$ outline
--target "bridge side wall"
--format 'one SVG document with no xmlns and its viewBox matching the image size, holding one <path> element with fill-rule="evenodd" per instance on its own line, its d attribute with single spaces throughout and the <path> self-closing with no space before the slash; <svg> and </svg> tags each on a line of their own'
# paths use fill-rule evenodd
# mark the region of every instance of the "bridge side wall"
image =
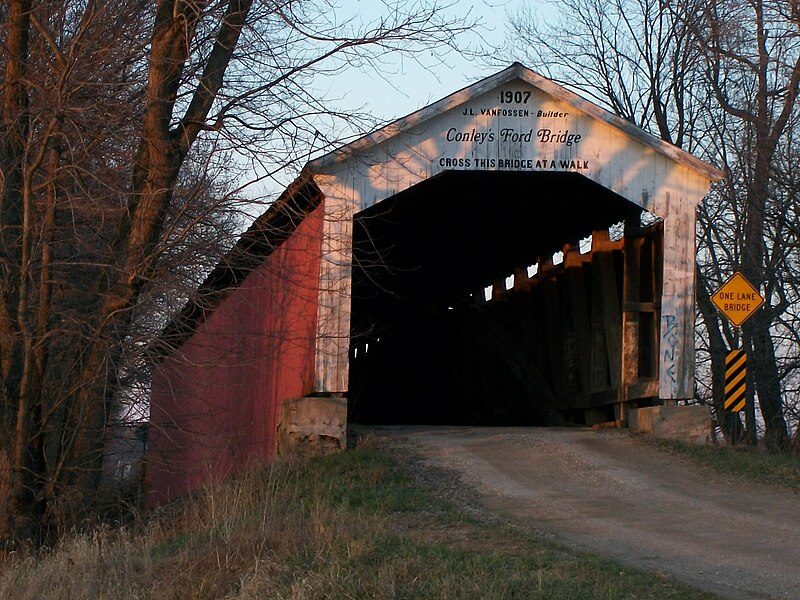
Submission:
<svg viewBox="0 0 800 600">
<path fill-rule="evenodd" d="M 149 505 L 155 505 L 183 495 L 208 483 L 218 481 L 249 463 L 269 460 L 275 455 L 277 440 L 277 421 L 282 400 L 303 396 L 313 391 L 318 289 L 324 203 L 306 217 L 297 230 L 234 290 L 180 348 L 154 367 L 151 400 L 151 422 L 146 480 Z"/>
</svg>

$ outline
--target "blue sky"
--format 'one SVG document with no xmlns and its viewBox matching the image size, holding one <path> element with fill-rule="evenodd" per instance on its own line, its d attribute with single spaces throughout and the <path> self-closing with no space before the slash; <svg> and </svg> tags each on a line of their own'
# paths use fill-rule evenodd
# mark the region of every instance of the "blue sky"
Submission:
<svg viewBox="0 0 800 600">
<path fill-rule="evenodd" d="M 422 53 L 417 60 L 407 57 L 388 58 L 381 66 L 380 73 L 353 70 L 346 75 L 337 77 L 321 86 L 333 96 L 343 98 L 342 108 L 353 107 L 365 106 L 375 116 L 386 120 L 404 116 L 500 69 L 487 67 L 486 61 L 478 57 L 465 57 L 454 51 L 438 58 Z M 501 44 L 505 38 L 508 13 L 517 11 L 521 6 L 532 5 L 541 13 L 546 13 L 549 9 L 544 0 L 457 0 L 449 10 L 450 14 L 458 16 L 470 13 L 470 18 L 481 22 L 482 26 L 461 37 L 461 44 L 475 48 Z M 373 11 L 378 15 L 380 4 L 375 0 L 342 0 L 341 5 L 344 13 L 354 10 L 369 17 Z M 366 6 L 373 7 L 365 11 Z"/>
</svg>

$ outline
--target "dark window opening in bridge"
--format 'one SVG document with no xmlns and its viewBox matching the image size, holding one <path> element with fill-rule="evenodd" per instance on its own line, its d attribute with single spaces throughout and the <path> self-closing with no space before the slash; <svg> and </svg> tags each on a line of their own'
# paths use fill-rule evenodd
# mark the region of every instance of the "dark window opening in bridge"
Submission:
<svg viewBox="0 0 800 600">
<path fill-rule="evenodd" d="M 446 172 L 359 213 L 355 219 L 349 392 L 349 417 L 352 422 L 377 424 L 530 425 L 611 422 L 620 390 L 622 310 L 626 284 L 625 238 L 611 239 L 616 229 L 621 237 L 625 223 L 639 231 L 642 209 L 575 173 Z M 654 273 L 660 272 L 658 244 L 646 245 L 650 250 L 637 253 L 637 285 L 648 290 L 635 296 L 654 310 L 641 320 L 637 378 L 655 380 L 658 285 Z"/>
</svg>

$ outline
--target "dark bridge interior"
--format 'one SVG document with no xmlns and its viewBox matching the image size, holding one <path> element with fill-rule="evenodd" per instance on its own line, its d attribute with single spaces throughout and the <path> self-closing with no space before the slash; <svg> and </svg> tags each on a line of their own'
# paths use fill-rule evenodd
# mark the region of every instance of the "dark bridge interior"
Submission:
<svg viewBox="0 0 800 600">
<path fill-rule="evenodd" d="M 623 282 L 622 251 L 608 251 L 606 260 L 582 259 L 577 250 L 565 253 L 578 267 L 572 279 L 557 276 L 567 269 L 552 262 L 553 253 L 622 221 L 639 226 L 642 209 L 580 175 L 571 173 L 446 172 L 359 213 L 355 220 L 350 362 L 349 413 L 351 422 L 379 424 L 546 424 L 563 419 L 584 422 L 588 410 L 600 411 L 602 421 L 616 396 L 614 334 L 619 319 Z M 653 304 L 658 291 L 648 284 L 642 298 Z M 659 256 L 650 254 L 646 271 L 652 271 Z M 506 277 L 515 274 L 514 288 L 506 290 Z M 538 275 L 530 279 L 528 267 L 538 263 Z M 491 301 L 485 301 L 486 287 L 492 285 Z M 563 304 L 578 307 L 577 311 L 560 310 Z M 576 289 L 584 297 L 572 301 Z M 612 310 L 607 298 L 618 299 Z"/>
</svg>

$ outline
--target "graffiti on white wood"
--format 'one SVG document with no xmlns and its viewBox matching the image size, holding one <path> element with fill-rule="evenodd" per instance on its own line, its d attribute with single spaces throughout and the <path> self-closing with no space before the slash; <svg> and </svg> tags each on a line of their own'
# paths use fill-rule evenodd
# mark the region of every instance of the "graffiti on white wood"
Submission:
<svg viewBox="0 0 800 600">
<path fill-rule="evenodd" d="M 681 342 L 678 330 L 678 318 L 674 315 L 663 315 L 664 325 L 664 331 L 662 343 L 663 353 L 663 369 L 662 373 L 666 375 L 672 390 L 677 390 L 678 386 L 678 381 L 676 369 Z"/>
</svg>

